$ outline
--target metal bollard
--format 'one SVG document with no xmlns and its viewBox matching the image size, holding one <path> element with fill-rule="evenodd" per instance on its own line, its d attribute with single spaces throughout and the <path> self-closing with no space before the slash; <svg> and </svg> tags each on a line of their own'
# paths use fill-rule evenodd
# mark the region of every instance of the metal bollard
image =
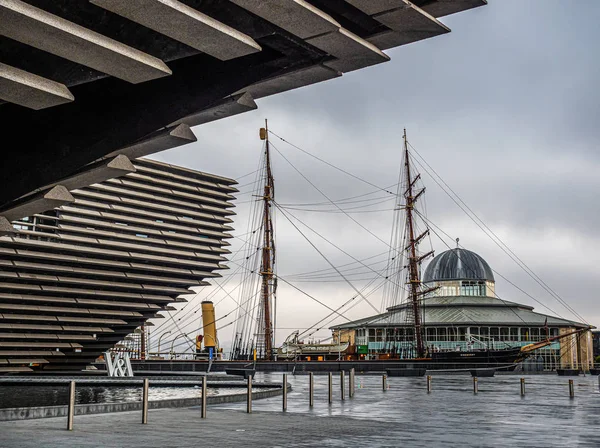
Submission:
<svg viewBox="0 0 600 448">
<path fill-rule="evenodd" d="M 477 377 L 473 377 L 473 392 L 474 394 L 478 394 L 478 379 Z"/>
<path fill-rule="evenodd" d="M 248 375 L 247 386 L 247 413 L 251 413 L 252 411 L 252 375 Z"/>
<path fill-rule="evenodd" d="M 342 401 L 345 400 L 345 373 L 342 369 L 342 371 L 340 371 L 340 379 L 341 395 L 341 399 Z"/>
<path fill-rule="evenodd" d="M 570 398 L 574 398 L 575 394 L 574 393 L 574 382 L 571 378 L 569 381 L 569 394 Z"/>
<path fill-rule="evenodd" d="M 142 424 L 147 424 L 148 420 L 148 412 L 149 390 L 149 380 L 150 379 L 146 378 L 143 380 L 142 407 Z"/>
<path fill-rule="evenodd" d="M 387 390 L 387 375 L 385 374 L 383 374 L 382 379 L 382 390 L 385 391 Z"/>
<path fill-rule="evenodd" d="M 331 404 L 333 400 L 333 376 L 332 372 L 329 372 L 328 391 L 328 403 Z"/>
<path fill-rule="evenodd" d="M 525 391 L 526 393 L 525 386 L 525 378 L 521 378 L 520 381 L 520 394 L 521 396 L 525 396 Z"/>
<path fill-rule="evenodd" d="M 73 429 L 74 412 L 75 400 L 75 389 L 76 385 L 75 381 L 71 381 L 69 387 L 69 392 L 68 413 L 67 426 L 67 430 L 72 431 Z"/>
<path fill-rule="evenodd" d="M 427 375 L 427 393 L 431 393 L 432 389 L 432 379 L 431 375 Z"/>
<path fill-rule="evenodd" d="M 309 372 L 309 407 L 313 407 L 314 403 L 314 376 L 313 372 Z"/>
<path fill-rule="evenodd" d="M 204 418 L 203 419 L 207 418 L 207 378 L 205 374 L 202 379 L 202 389 L 201 414 L 201 418 Z"/>
<path fill-rule="evenodd" d="M 355 391 L 355 369 L 353 368 L 350 369 L 349 378 L 349 396 L 351 399 L 354 395 Z"/>
<path fill-rule="evenodd" d="M 286 411 L 287 409 L 287 374 L 283 374 L 283 411 Z"/>
</svg>

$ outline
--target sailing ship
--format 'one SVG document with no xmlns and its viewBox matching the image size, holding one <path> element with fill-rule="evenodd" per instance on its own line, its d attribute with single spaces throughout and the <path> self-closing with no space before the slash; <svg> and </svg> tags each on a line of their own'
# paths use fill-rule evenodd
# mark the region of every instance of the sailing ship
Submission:
<svg viewBox="0 0 600 448">
<path fill-rule="evenodd" d="M 421 263 L 434 255 L 433 249 L 423 254 L 419 249 L 419 245 L 430 232 L 425 222 L 425 231 L 417 233 L 417 206 L 425 192 L 425 188 L 416 188 L 420 177 L 412 166 L 407 137 L 404 129 L 403 168 L 403 185 L 397 198 L 402 202 L 400 209 L 404 214 L 403 219 L 396 220 L 397 225 L 403 225 L 406 237 L 395 250 L 396 254 L 403 253 L 407 264 L 399 267 L 403 272 L 408 293 L 403 306 L 411 331 L 405 338 L 409 346 L 400 356 L 396 347 L 378 359 L 396 360 L 425 369 L 448 369 L 482 367 L 510 369 L 538 349 L 548 346 L 557 340 L 568 337 L 586 330 L 581 328 L 552 337 L 547 330 L 545 340 L 524 346 L 495 346 L 493 338 L 488 341 L 467 334 L 467 349 L 455 349 L 441 348 L 426 339 L 426 325 L 423 318 L 423 304 L 438 289 L 423 284 L 420 271 Z M 322 360 L 335 359 L 348 361 L 367 359 L 358 355 L 357 346 L 349 341 L 343 342 L 339 336 L 331 343 L 301 342 L 299 331 L 293 332 L 278 349 L 274 346 L 277 278 L 275 271 L 275 241 L 273 220 L 274 182 L 272 171 L 268 128 L 265 120 L 265 128 L 260 129 L 260 138 L 265 142 L 262 195 L 259 199 L 262 209 L 258 216 L 261 231 L 255 245 L 260 255 L 260 268 L 259 301 L 256 314 L 250 302 L 239 310 L 239 327 L 235 332 L 231 360 L 238 360 L 293 360 Z M 248 321 L 255 318 L 254 332 L 250 331 Z"/>
</svg>

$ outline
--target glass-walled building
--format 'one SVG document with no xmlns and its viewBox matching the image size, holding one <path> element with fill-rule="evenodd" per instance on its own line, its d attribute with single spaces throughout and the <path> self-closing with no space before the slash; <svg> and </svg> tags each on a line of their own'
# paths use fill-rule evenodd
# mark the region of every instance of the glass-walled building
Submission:
<svg viewBox="0 0 600 448">
<path fill-rule="evenodd" d="M 421 314 L 425 329 L 425 337 L 429 351 L 450 350 L 464 351 L 474 349 L 515 347 L 543 341 L 550 337 L 561 335 L 579 328 L 588 328 L 585 324 L 535 312 L 533 307 L 501 299 L 496 296 L 493 271 L 484 259 L 471 251 L 456 248 L 439 254 L 428 265 L 423 276 L 423 282 L 426 289 L 436 287 L 422 301 Z M 353 339 L 357 351 L 363 358 L 378 359 L 390 357 L 407 358 L 414 356 L 414 335 L 412 326 L 411 307 L 403 304 L 389 308 L 385 313 L 334 327 L 334 335 L 341 334 L 341 340 Z M 550 370 L 580 366 L 587 370 L 593 366 L 592 337 L 589 331 L 579 336 L 569 336 L 537 351 L 523 363 L 524 370 Z"/>
</svg>

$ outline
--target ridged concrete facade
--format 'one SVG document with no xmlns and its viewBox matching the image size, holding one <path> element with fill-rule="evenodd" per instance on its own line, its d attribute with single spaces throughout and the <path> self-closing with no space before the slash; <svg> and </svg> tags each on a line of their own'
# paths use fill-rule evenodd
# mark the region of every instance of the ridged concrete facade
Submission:
<svg viewBox="0 0 600 448">
<path fill-rule="evenodd" d="M 186 300 L 177 296 L 192 293 L 188 288 L 208 284 L 205 279 L 217 276 L 216 270 L 225 268 L 228 242 L 235 189 L 233 180 L 145 159 L 133 160 L 135 171 L 124 176 L 70 191 L 76 201 L 12 223 L 20 230 L 16 235 L 0 237 L 0 372 L 82 368 L 150 318 L 157 317 L 173 303 Z"/>
</svg>

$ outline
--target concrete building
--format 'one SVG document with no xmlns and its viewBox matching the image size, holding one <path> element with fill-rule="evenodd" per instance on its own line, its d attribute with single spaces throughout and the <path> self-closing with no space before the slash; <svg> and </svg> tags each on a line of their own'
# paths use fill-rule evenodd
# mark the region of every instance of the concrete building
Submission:
<svg viewBox="0 0 600 448">
<path fill-rule="evenodd" d="M 428 265 L 423 276 L 425 288 L 434 287 L 438 288 L 422 300 L 421 313 L 425 328 L 425 338 L 431 350 L 467 350 L 472 348 L 522 346 L 575 330 L 588 327 L 589 325 L 535 312 L 533 307 L 505 300 L 496 294 L 493 271 L 484 259 L 471 251 L 456 248 L 437 255 Z M 344 340 L 355 341 L 357 352 L 372 358 L 384 357 L 392 351 L 402 358 L 412 352 L 413 338 L 414 333 L 411 324 L 411 307 L 402 304 L 388 308 L 386 313 L 335 326 L 331 329 Z M 561 339 L 538 351 L 522 364 L 525 370 L 553 370 L 559 368 L 581 368 L 586 371 L 593 367 L 592 332 L 588 331 L 578 336 L 574 335 Z"/>
<path fill-rule="evenodd" d="M 1 0 L 0 5 L 0 120 L 3 129 L 21 138 L 18 149 L 7 148 L 11 155 L 0 162 L 0 217 L 11 212 L 12 202 L 39 193 L 86 169 L 88 165 L 136 145 L 137 157 L 182 144 L 182 140 L 166 138 L 180 125 L 179 133 L 194 126 L 256 109 L 255 100 L 300 87 L 340 77 L 345 73 L 390 61 L 384 50 L 445 34 L 451 30 L 438 19 L 444 16 L 487 4 L 485 0 L 354 0 L 340 1 L 318 0 L 230 0 L 207 1 L 193 0 L 94 0 L 73 2 L 68 0 Z"/>
<path fill-rule="evenodd" d="M 150 318 L 161 318 L 159 312 L 172 309 L 170 303 L 186 301 L 179 295 L 192 293 L 189 287 L 208 285 L 207 279 L 219 276 L 215 271 L 225 268 L 228 242 L 235 189 L 233 180 L 145 159 L 134 160 L 127 175 L 71 191 L 72 201 L 12 222 L 18 234 L 0 237 L 0 372 L 83 368 Z"/>
</svg>

